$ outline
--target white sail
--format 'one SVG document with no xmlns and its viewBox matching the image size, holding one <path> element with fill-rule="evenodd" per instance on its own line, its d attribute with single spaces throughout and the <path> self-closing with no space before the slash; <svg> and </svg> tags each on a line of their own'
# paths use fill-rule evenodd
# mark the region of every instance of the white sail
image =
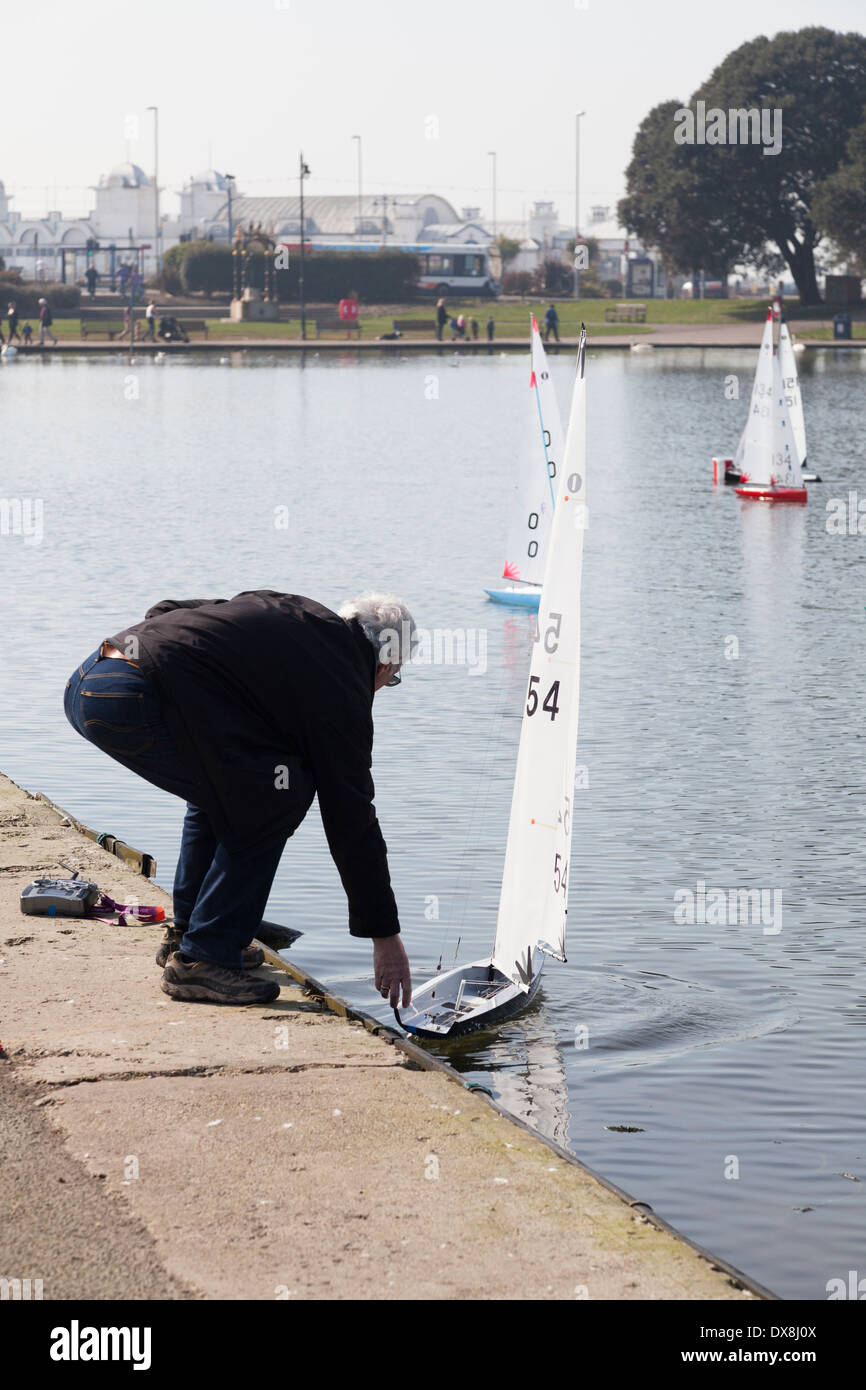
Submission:
<svg viewBox="0 0 866 1390">
<path fill-rule="evenodd" d="M 778 355 L 782 386 L 796 445 L 801 470 L 806 461 L 806 440 L 805 423 L 796 360 L 787 324 L 782 320 L 780 327 Z"/>
<path fill-rule="evenodd" d="M 772 462 L 775 444 L 774 429 L 774 404 L 778 396 L 775 375 L 772 313 L 769 312 L 766 320 L 754 382 L 746 426 L 737 455 L 743 482 L 757 486 L 769 486 L 772 479 Z"/>
<path fill-rule="evenodd" d="M 742 474 L 743 459 L 745 450 L 745 443 L 747 428 L 747 424 L 742 430 L 734 456 L 733 463 L 734 471 L 738 474 Z"/>
<path fill-rule="evenodd" d="M 506 560 L 503 573 L 506 578 L 536 584 L 542 581 L 563 453 L 563 430 L 547 360 L 536 321 L 533 315 L 531 335 L 531 359 L 528 448 L 526 457 L 521 458 L 507 541 Z"/>
<path fill-rule="evenodd" d="M 582 330 L 559 494 L 552 524 L 520 739 L 492 964 L 527 990 L 532 978 L 532 952 L 541 943 L 564 960 L 579 703 L 580 647 L 580 589 L 584 531 L 586 523 L 585 480 L 585 334 Z"/>
<path fill-rule="evenodd" d="M 802 473 L 796 436 L 783 382 L 780 357 L 778 353 L 774 359 L 774 374 L 775 392 L 773 416 L 773 440 L 772 481 L 778 486 L 790 488 L 803 488 Z"/>
</svg>

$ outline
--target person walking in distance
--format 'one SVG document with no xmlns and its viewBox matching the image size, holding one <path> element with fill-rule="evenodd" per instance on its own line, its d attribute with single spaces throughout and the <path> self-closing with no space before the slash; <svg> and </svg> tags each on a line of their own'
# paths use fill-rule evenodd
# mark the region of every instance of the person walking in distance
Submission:
<svg viewBox="0 0 866 1390">
<path fill-rule="evenodd" d="M 545 328 L 545 341 L 549 341 L 551 334 L 557 343 L 559 343 L 559 318 L 555 306 L 551 303 L 546 311 L 544 320 Z"/>
<path fill-rule="evenodd" d="M 40 331 L 40 345 L 44 347 L 46 332 L 55 346 L 59 341 L 52 331 L 53 317 L 52 311 L 46 299 L 43 297 L 38 300 L 39 305 Z"/>
<path fill-rule="evenodd" d="M 9 334 L 8 341 L 11 346 L 13 338 L 17 338 L 20 343 L 21 337 L 18 327 L 18 315 L 16 301 L 11 301 L 8 305 L 7 313 L 8 317 L 8 330 Z"/>
<path fill-rule="evenodd" d="M 156 306 L 152 297 L 148 303 L 145 313 L 146 327 L 146 337 L 149 341 L 156 342 Z"/>
<path fill-rule="evenodd" d="M 494 341 L 495 327 L 495 321 L 492 313 L 491 312 L 486 324 L 487 340 L 492 343 Z"/>
<path fill-rule="evenodd" d="M 436 336 L 439 341 L 442 341 L 445 326 L 448 322 L 448 313 L 444 298 L 440 298 L 437 303 L 436 310 Z"/>
</svg>

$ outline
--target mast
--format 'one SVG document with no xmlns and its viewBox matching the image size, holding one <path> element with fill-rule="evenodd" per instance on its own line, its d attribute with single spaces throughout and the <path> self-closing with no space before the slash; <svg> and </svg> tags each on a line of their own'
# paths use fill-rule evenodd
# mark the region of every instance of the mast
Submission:
<svg viewBox="0 0 866 1390">
<path fill-rule="evenodd" d="M 542 949 L 564 961 L 579 704 L 580 650 L 580 589 L 586 510 L 585 377 L 585 331 L 582 327 L 561 482 L 551 528 L 520 739 L 492 964 L 527 991 L 533 980 L 535 950 Z"/>
</svg>

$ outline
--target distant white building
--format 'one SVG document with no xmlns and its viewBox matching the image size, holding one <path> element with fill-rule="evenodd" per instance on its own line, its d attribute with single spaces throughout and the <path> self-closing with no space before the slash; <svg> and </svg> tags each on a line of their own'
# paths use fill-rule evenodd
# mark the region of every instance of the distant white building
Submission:
<svg viewBox="0 0 866 1390">
<path fill-rule="evenodd" d="M 145 271 L 152 269 L 154 262 L 155 209 L 153 183 L 139 166 L 128 162 L 117 166 L 94 187 L 95 207 L 85 218 L 65 218 L 60 211 L 49 212 L 46 218 L 28 219 L 12 208 L 4 188 L 0 200 L 0 253 L 8 266 L 18 266 L 26 277 L 53 280 L 63 279 L 65 259 L 66 278 L 73 280 L 84 270 L 87 240 L 97 239 L 102 249 L 97 262 L 100 269 L 106 269 L 109 261 L 104 249 L 114 243 L 116 260 L 133 259 L 132 248 L 148 242 L 151 248 L 144 255 Z"/>
<path fill-rule="evenodd" d="M 95 225 L 100 242 L 118 245 L 135 245 L 142 241 L 153 243 L 155 234 L 155 201 L 152 181 L 137 164 L 126 162 L 113 168 L 107 176 L 103 176 L 95 188 L 95 209 L 89 219 Z"/>
<path fill-rule="evenodd" d="M 179 217 L 163 219 L 161 233 L 162 253 L 182 239 L 195 239 L 226 240 L 228 236 L 227 217 L 228 198 L 231 191 L 229 178 L 215 169 L 208 169 L 191 177 L 181 190 Z"/>
<path fill-rule="evenodd" d="M 93 225 L 87 219 L 64 219 L 59 211 L 51 211 L 45 218 L 32 219 L 24 217 L 11 206 L 12 200 L 6 193 L 4 185 L 0 181 L 0 253 L 8 269 L 18 266 L 28 278 L 54 279 L 55 266 L 60 264 L 62 250 L 85 244 L 88 238 L 94 235 Z"/>
<path fill-rule="evenodd" d="M 588 219 L 581 228 L 582 237 L 595 239 L 598 246 L 598 271 L 601 279 L 620 281 L 623 295 L 628 293 L 630 281 L 633 294 L 645 297 L 665 298 L 667 283 L 659 254 L 654 250 L 647 250 L 639 238 L 629 234 L 619 223 L 615 213 L 609 206 L 592 205 Z M 681 283 L 682 277 L 678 277 L 677 283 Z"/>
<path fill-rule="evenodd" d="M 93 187 L 94 207 L 84 218 L 67 219 L 58 211 L 36 220 L 21 216 L 0 182 L 0 254 L 8 266 L 19 266 L 27 277 L 61 279 L 64 258 L 67 280 L 79 279 L 86 266 L 86 244 L 90 238 L 99 242 L 95 265 L 103 273 L 114 263 L 133 259 L 139 246 L 147 274 L 155 265 L 155 203 L 153 181 L 140 166 L 128 161 L 116 166 Z M 309 196 L 304 199 L 306 237 L 321 243 L 358 241 L 367 245 L 467 244 L 488 245 L 493 239 L 492 230 L 475 205 L 457 209 L 442 195 L 427 193 L 414 195 L 365 194 L 360 201 L 355 194 Z M 232 227 L 255 225 L 279 240 L 300 236 L 300 196 L 256 197 L 240 195 L 224 174 L 209 168 L 189 178 L 180 192 L 178 215 L 166 215 L 167 193 L 160 190 L 160 255 L 182 239 L 229 240 L 229 205 Z M 523 221 L 497 221 L 497 234 L 518 241 L 520 250 L 506 269 L 534 272 L 552 256 L 572 264 L 568 244 L 574 238 L 573 227 L 561 224 L 553 201 L 537 200 Z M 601 279 L 627 280 L 627 260 L 645 256 L 639 240 L 627 236 L 608 207 L 594 205 L 580 231 L 598 241 Z"/>
<path fill-rule="evenodd" d="M 463 229 L 465 225 L 447 200 L 436 194 L 395 197 L 369 194 L 360 199 L 352 195 L 317 195 L 304 197 L 304 236 L 321 241 L 342 242 L 356 240 L 396 245 L 436 240 L 432 228 Z M 232 200 L 232 224 L 258 227 L 276 239 L 300 236 L 300 197 L 254 197 L 234 196 Z M 224 193 L 207 226 L 206 234 L 214 240 L 228 240 L 228 199 Z M 486 243 L 491 238 L 479 224 L 476 237 Z"/>
</svg>

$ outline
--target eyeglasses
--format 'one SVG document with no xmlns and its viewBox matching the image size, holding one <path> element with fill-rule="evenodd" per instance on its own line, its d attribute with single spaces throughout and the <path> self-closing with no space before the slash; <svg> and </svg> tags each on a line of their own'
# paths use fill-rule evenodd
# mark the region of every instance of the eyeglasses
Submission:
<svg viewBox="0 0 866 1390">
<path fill-rule="evenodd" d="M 392 687 L 401 684 L 402 678 L 398 671 L 384 683 L 388 687 Z"/>
</svg>

